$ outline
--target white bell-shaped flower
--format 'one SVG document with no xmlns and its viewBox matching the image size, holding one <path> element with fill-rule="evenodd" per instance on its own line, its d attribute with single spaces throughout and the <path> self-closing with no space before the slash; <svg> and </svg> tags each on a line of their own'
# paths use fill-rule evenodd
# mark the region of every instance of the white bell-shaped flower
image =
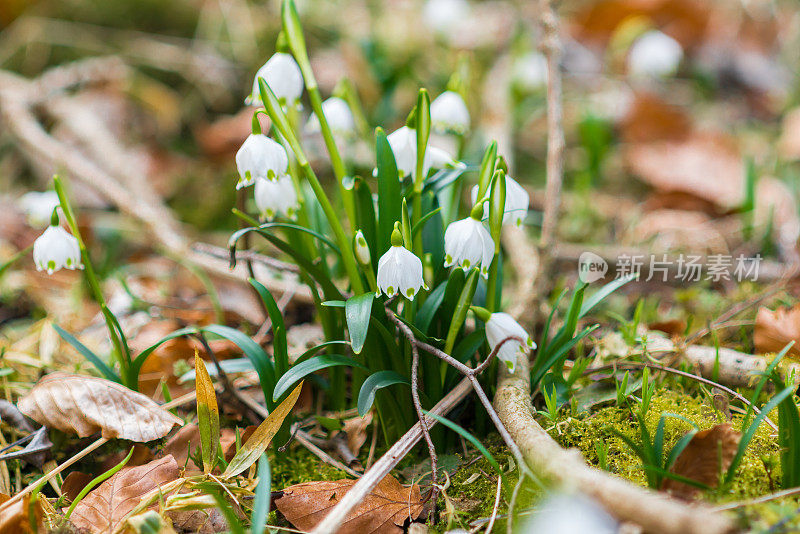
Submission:
<svg viewBox="0 0 800 534">
<path fill-rule="evenodd" d="M 438 133 L 452 133 L 460 135 L 464 134 L 469 128 L 470 118 L 469 112 L 462 96 L 458 93 L 454 91 L 446 91 L 440 95 L 431 103 L 430 110 L 432 128 Z"/>
<path fill-rule="evenodd" d="M 466 271 L 472 268 L 479 268 L 482 276 L 488 277 L 488 270 L 493 258 L 495 246 L 489 233 L 480 220 L 471 216 L 462 220 L 451 223 L 446 229 L 444 239 L 445 260 L 444 267 L 455 265 Z"/>
<path fill-rule="evenodd" d="M 417 136 L 415 130 L 407 126 L 403 126 L 386 137 L 392 149 L 400 177 L 411 174 L 412 179 L 416 179 Z M 440 169 L 448 166 L 457 167 L 464 165 L 454 160 L 446 151 L 429 144 L 426 149 L 425 157 L 423 163 L 423 173 L 426 177 L 431 168 Z"/>
<path fill-rule="evenodd" d="M 354 240 L 354 252 L 360 264 L 365 265 L 369 265 L 371 262 L 371 256 L 368 244 L 361 230 L 358 230 L 355 235 Z"/>
<path fill-rule="evenodd" d="M 237 152 L 235 159 L 240 177 L 236 187 L 238 189 L 252 185 L 258 178 L 275 181 L 281 176 L 287 173 L 288 165 L 288 156 L 283 146 L 265 135 L 261 134 L 250 134 Z"/>
<path fill-rule="evenodd" d="M 299 100 L 302 94 L 304 85 L 302 73 L 294 58 L 290 54 L 278 52 L 273 55 L 257 72 L 253 82 L 252 93 L 246 100 L 246 104 L 257 106 L 263 106 L 260 94 L 258 79 L 262 77 L 278 99 L 283 104 L 295 105 Z"/>
<path fill-rule="evenodd" d="M 497 353 L 497 357 L 507 365 L 509 371 L 513 373 L 519 356 L 527 354 L 528 350 L 536 348 L 536 345 L 528 334 L 521 325 L 506 313 L 499 312 L 497 313 L 492 313 L 485 325 L 486 336 L 489 346 L 492 351 L 504 340 L 510 337 L 519 338 L 509 340 L 502 345 Z"/>
<path fill-rule="evenodd" d="M 33 191 L 27 193 L 20 198 L 20 206 L 26 215 L 29 225 L 33 227 L 43 227 L 49 224 L 54 209 L 59 206 L 59 201 L 57 193 L 52 191 L 38 192 Z"/>
<path fill-rule="evenodd" d="M 328 123 L 333 134 L 342 137 L 352 137 L 355 133 L 355 121 L 351 109 L 345 100 L 337 97 L 332 97 L 322 102 L 322 111 Z M 316 114 L 312 114 L 306 124 L 305 128 L 306 132 L 311 134 L 320 132 L 320 125 L 319 120 Z"/>
<path fill-rule="evenodd" d="M 519 87 L 527 91 L 535 91 L 542 88 L 547 84 L 548 76 L 548 69 L 546 59 L 544 55 L 536 51 L 532 51 L 516 59 L 514 63 L 512 78 L 514 83 Z"/>
<path fill-rule="evenodd" d="M 504 209 L 503 224 L 513 223 L 519 226 L 527 215 L 529 204 L 529 194 L 521 185 L 508 175 L 506 175 L 506 192 Z M 477 203 L 478 185 L 474 185 L 471 191 L 471 196 L 473 204 Z M 484 218 L 488 217 L 489 211 L 489 204 L 487 200 L 484 205 Z"/>
<path fill-rule="evenodd" d="M 424 23 L 431 29 L 439 33 L 449 37 L 462 28 L 464 23 L 469 19 L 471 12 L 471 8 L 468 0 L 427 0 L 423 9 L 423 15 Z"/>
<path fill-rule="evenodd" d="M 396 224 L 395 229 L 392 234 L 392 247 L 378 260 L 377 279 L 378 290 L 375 296 L 380 296 L 381 292 L 391 297 L 398 293 L 411 301 L 421 287 L 427 290 L 428 286 L 424 283 L 422 263 L 420 259 L 410 251 L 402 246 L 402 237 Z"/>
<path fill-rule="evenodd" d="M 666 77 L 674 75 L 683 57 L 683 50 L 680 44 L 673 38 L 657 30 L 650 30 L 635 40 L 628 53 L 627 62 L 628 73 L 634 77 L 645 78 L 655 78 Z"/>
<path fill-rule="evenodd" d="M 84 269 L 81 260 L 81 252 L 77 239 L 58 225 L 51 225 L 35 240 L 33 248 L 33 259 L 38 271 L 46 270 L 49 275 L 62 268 L 73 269 Z"/>
<path fill-rule="evenodd" d="M 299 209 L 299 203 L 292 179 L 288 174 L 284 174 L 274 181 L 266 180 L 260 178 L 256 180 L 254 191 L 255 202 L 261 217 L 269 221 L 273 220 L 276 216 L 280 215 L 290 219 L 294 219 Z"/>
</svg>

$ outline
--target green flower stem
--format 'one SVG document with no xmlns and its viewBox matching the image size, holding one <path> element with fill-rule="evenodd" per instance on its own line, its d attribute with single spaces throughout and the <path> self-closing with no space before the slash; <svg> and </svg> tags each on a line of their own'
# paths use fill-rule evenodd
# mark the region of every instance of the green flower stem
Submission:
<svg viewBox="0 0 800 534">
<path fill-rule="evenodd" d="M 498 271 L 499 256 L 499 252 L 496 251 L 489 269 L 487 284 L 486 298 L 485 307 L 491 312 L 495 312 L 496 291 Z"/>
<path fill-rule="evenodd" d="M 350 281 L 353 292 L 359 294 L 364 292 L 363 284 L 356 261 L 351 239 L 347 237 L 337 214 L 312 168 L 287 118 L 274 94 L 262 77 L 259 82 L 262 99 L 274 126 L 285 139 L 291 148 L 299 166 L 303 171 L 335 235 L 337 243 L 342 253 L 342 260 Z"/>
<path fill-rule="evenodd" d="M 120 375 L 125 386 L 134 390 L 138 389 L 138 383 L 131 383 L 137 379 L 128 375 L 131 360 L 129 348 L 121 330 L 116 328 L 117 321 L 109 309 L 103 295 L 87 249 L 81 235 L 60 177 L 57 174 L 54 178 L 54 187 L 57 193 L 62 210 L 72 233 L 78 242 L 84 264 L 84 274 L 95 299 L 99 303 L 114 348 L 116 357 L 120 365 Z"/>
<path fill-rule="evenodd" d="M 27 247 L 21 250 L 15 254 L 8 260 L 0 266 L 0 277 L 7 270 L 17 261 L 25 256 L 32 251 L 33 247 L 33 243 Z"/>
<path fill-rule="evenodd" d="M 333 169 L 351 228 L 356 228 L 357 224 L 354 195 L 352 191 L 345 188 L 343 181 L 347 175 L 344 164 L 327 120 L 322 110 L 322 98 L 308 56 L 302 29 L 296 7 L 292 0 L 283 0 L 281 15 L 283 31 L 288 45 L 301 70 L 312 108 L 320 124 L 320 129 L 330 156 Z"/>
<path fill-rule="evenodd" d="M 426 89 L 421 88 L 419 92 L 414 120 L 416 133 L 416 172 L 414 182 L 414 195 L 412 201 L 412 223 L 416 224 L 422 219 L 422 194 L 425 178 L 424 173 L 424 164 L 430 132 L 430 98 Z M 418 257 L 423 257 L 422 235 L 420 231 L 413 239 L 413 251 Z"/>
<path fill-rule="evenodd" d="M 352 190 L 348 189 L 344 186 L 344 181 L 347 176 L 347 172 L 328 122 L 322 110 L 322 98 L 315 80 L 306 78 L 306 85 L 312 109 L 319 121 L 320 125 L 320 130 L 330 157 L 332 166 L 337 182 L 344 207 L 351 228 L 355 228 L 357 225 L 355 202 Z"/>
</svg>

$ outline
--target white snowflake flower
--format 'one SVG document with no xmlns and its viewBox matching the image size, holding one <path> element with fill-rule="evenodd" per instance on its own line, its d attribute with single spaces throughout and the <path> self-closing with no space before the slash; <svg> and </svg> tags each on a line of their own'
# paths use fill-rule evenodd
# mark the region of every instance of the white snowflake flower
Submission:
<svg viewBox="0 0 800 534">
<path fill-rule="evenodd" d="M 451 133 L 462 135 L 469 129 L 470 117 L 469 112 L 463 98 L 459 93 L 452 91 L 446 91 L 440 95 L 431 103 L 430 110 L 432 125 L 433 129 L 438 133 Z"/>
<path fill-rule="evenodd" d="M 539 52 L 532 51 L 516 59 L 514 63 L 512 76 L 514 83 L 524 90 L 530 91 L 534 91 L 546 86 L 548 78 L 548 71 L 546 58 Z"/>
<path fill-rule="evenodd" d="M 445 258 L 444 267 L 455 265 L 466 271 L 472 268 L 479 268 L 482 276 L 488 277 L 488 270 L 493 258 L 495 246 L 489 233 L 480 221 L 471 216 L 462 220 L 451 223 L 445 231 Z"/>
<path fill-rule="evenodd" d="M 59 207 L 59 200 L 56 191 L 51 191 L 39 192 L 32 191 L 27 193 L 20 198 L 20 205 L 27 217 L 29 225 L 33 227 L 43 227 L 49 225 L 54 208 Z"/>
<path fill-rule="evenodd" d="M 529 194 L 521 185 L 508 175 L 506 175 L 506 192 L 504 209 L 503 224 L 513 223 L 519 227 L 527 214 L 529 203 Z M 474 185 L 471 191 L 471 196 L 473 204 L 477 201 L 478 185 Z M 487 200 L 484 205 L 484 218 L 488 217 L 489 213 L 489 206 Z"/>
<path fill-rule="evenodd" d="M 288 157 L 285 149 L 280 144 L 263 134 L 250 134 L 235 155 L 237 167 L 240 177 L 236 187 L 237 190 L 251 185 L 259 178 L 273 181 L 287 173 L 288 165 Z"/>
<path fill-rule="evenodd" d="M 35 240 L 33 248 L 33 259 L 38 271 L 46 270 L 49 275 L 62 268 L 73 269 L 84 269 L 81 260 L 81 253 L 77 239 L 58 225 L 51 225 Z"/>
<path fill-rule="evenodd" d="M 499 312 L 497 313 L 492 313 L 487 322 L 485 328 L 487 341 L 492 351 L 504 340 L 510 337 L 520 338 L 522 343 L 516 339 L 512 339 L 503 344 L 497 353 L 497 357 L 507 365 L 509 371 L 513 373 L 519 356 L 526 355 L 530 349 L 536 348 L 536 345 L 522 326 L 506 313 Z"/>
<path fill-rule="evenodd" d="M 446 36 L 451 37 L 458 31 L 469 18 L 471 13 L 471 6 L 467 0 L 427 0 L 423 9 L 423 19 L 425 24 L 434 31 Z"/>
<path fill-rule="evenodd" d="M 428 286 L 424 283 L 422 263 L 420 259 L 410 251 L 402 246 L 402 238 L 397 226 L 392 235 L 392 246 L 378 261 L 377 280 L 378 290 L 375 296 L 380 296 L 381 292 L 391 297 L 398 293 L 412 302 L 414 297 L 421 287 L 427 290 Z"/>
<path fill-rule="evenodd" d="M 410 174 L 416 180 L 417 139 L 415 130 L 407 126 L 403 126 L 387 136 L 387 140 L 392 148 L 399 174 L 402 177 Z M 423 175 L 426 177 L 431 168 L 440 169 L 448 166 L 453 167 L 463 166 L 463 164 L 454 160 L 447 152 L 439 148 L 428 145 L 426 151 L 423 163 Z"/>
<path fill-rule="evenodd" d="M 644 34 L 635 40 L 628 53 L 627 63 L 628 73 L 634 77 L 645 78 L 660 78 L 674 75 L 683 57 L 683 50 L 680 44 L 673 38 L 657 30 L 652 30 Z"/>
<path fill-rule="evenodd" d="M 278 52 L 274 54 L 257 72 L 253 83 L 251 95 L 245 100 L 246 104 L 263 107 L 258 80 L 262 77 L 278 99 L 283 104 L 296 105 L 302 95 L 304 83 L 301 71 L 294 58 L 290 54 Z"/>
<path fill-rule="evenodd" d="M 294 219 L 299 209 L 299 203 L 292 179 L 288 174 L 284 174 L 274 181 L 258 178 L 255 183 L 254 195 L 257 208 L 261 217 L 269 221 L 273 220 L 276 216 L 281 215 L 289 219 Z"/>
<path fill-rule="evenodd" d="M 322 102 L 322 111 L 328 123 L 333 134 L 342 137 L 352 137 L 355 133 L 355 121 L 351 109 L 345 100 L 337 97 L 332 97 Z M 306 133 L 320 133 L 320 125 L 319 120 L 316 114 L 311 114 L 305 126 Z"/>
</svg>

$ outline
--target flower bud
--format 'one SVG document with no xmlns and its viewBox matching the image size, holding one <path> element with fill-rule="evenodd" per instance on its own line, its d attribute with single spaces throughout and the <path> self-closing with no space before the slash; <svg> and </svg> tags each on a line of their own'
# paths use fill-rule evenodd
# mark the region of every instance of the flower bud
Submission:
<svg viewBox="0 0 800 534">
<path fill-rule="evenodd" d="M 355 235 L 354 242 L 354 249 L 356 257 L 360 264 L 365 265 L 369 265 L 371 261 L 370 251 L 367 243 L 361 230 L 358 230 Z"/>
</svg>

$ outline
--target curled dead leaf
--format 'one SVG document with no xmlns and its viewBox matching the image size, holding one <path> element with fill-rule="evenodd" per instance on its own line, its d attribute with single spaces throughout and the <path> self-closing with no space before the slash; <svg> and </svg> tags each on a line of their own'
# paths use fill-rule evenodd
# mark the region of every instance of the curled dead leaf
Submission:
<svg viewBox="0 0 800 534">
<path fill-rule="evenodd" d="M 100 431 L 105 438 L 119 438 L 139 442 L 146 442 L 165 437 L 174 425 L 184 423 L 181 419 L 164 409 L 148 397 L 106 379 L 60 373 L 53 373 L 40 380 L 17 404 L 23 414 L 48 427 L 75 433 L 80 437 L 86 437 Z"/>
<path fill-rule="evenodd" d="M 391 475 L 387 475 L 362 501 L 359 505 L 350 512 L 340 526 L 339 533 L 397 534 L 403 531 L 402 526 L 409 519 L 416 519 L 422 511 L 423 503 L 418 485 L 404 486 Z M 297 528 L 304 531 L 311 531 L 341 499 L 354 484 L 356 480 L 344 479 L 336 481 L 320 481 L 297 484 L 284 489 L 281 496 L 275 500 L 276 508 Z"/>
<path fill-rule="evenodd" d="M 754 344 L 757 353 L 777 353 L 784 349 L 789 342 L 795 341 L 795 345 L 788 352 L 795 357 L 800 356 L 800 309 L 800 305 L 790 308 L 780 308 L 773 311 L 762 306 L 758 311 L 756 318 L 754 330 Z"/>
<path fill-rule="evenodd" d="M 144 465 L 131 468 L 124 468 L 90 492 L 75 508 L 70 520 L 78 528 L 94 533 L 111 533 L 117 528 L 130 512 L 139 505 L 142 497 L 166 484 L 178 480 L 180 472 L 177 464 L 171 455 Z"/>
<path fill-rule="evenodd" d="M 675 474 L 701 483 L 711 487 L 717 487 L 719 480 L 719 474 L 727 470 L 736 454 L 741 434 L 733 429 L 729 423 L 717 425 L 697 433 L 678 457 L 670 471 Z M 661 486 L 663 490 L 677 497 L 689 500 L 697 497 L 701 490 L 697 488 L 673 479 L 666 478 Z"/>
</svg>

